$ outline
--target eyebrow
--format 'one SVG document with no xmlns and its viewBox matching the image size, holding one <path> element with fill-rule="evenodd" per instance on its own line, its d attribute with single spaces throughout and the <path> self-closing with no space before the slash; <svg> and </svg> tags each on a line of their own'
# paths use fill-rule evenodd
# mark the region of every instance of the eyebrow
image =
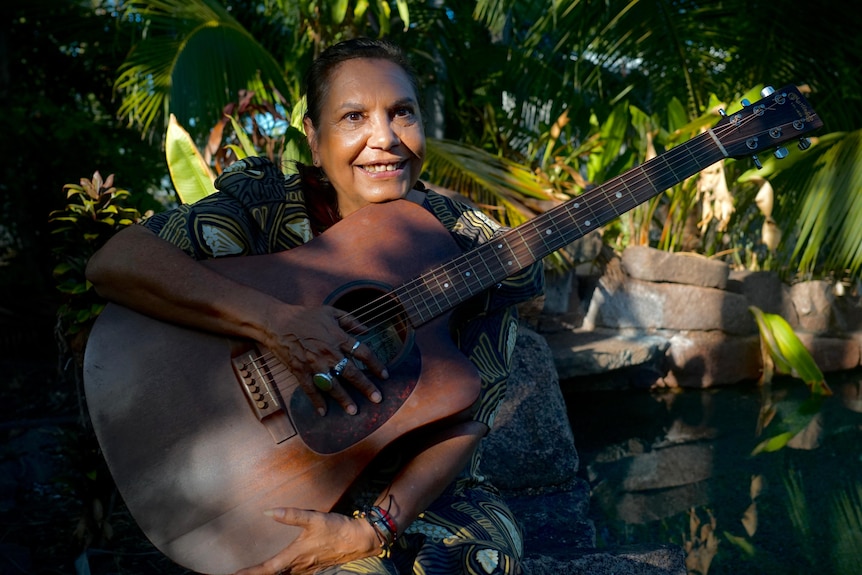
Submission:
<svg viewBox="0 0 862 575">
<path fill-rule="evenodd" d="M 392 103 L 389 107 L 396 107 L 408 104 L 416 106 L 418 103 L 416 99 L 412 97 L 404 97 L 399 99 Z M 336 109 L 340 111 L 344 109 L 364 109 L 366 106 L 358 102 L 350 101 L 346 101 Z"/>
</svg>

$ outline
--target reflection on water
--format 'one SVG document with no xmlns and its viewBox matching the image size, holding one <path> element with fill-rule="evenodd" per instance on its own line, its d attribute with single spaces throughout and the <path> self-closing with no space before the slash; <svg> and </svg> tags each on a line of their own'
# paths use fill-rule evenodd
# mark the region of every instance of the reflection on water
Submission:
<svg viewBox="0 0 862 575">
<path fill-rule="evenodd" d="M 745 573 L 771 574 L 816 573 L 843 575 L 862 573 L 862 370 L 826 376 L 834 393 L 806 417 L 811 421 L 782 450 L 751 455 L 757 444 L 799 424 L 799 418 L 811 404 L 808 389 L 799 379 L 779 378 L 766 391 L 753 384 L 721 389 L 653 392 L 621 391 L 568 392 L 566 398 L 581 464 L 581 474 L 593 485 L 592 512 L 597 529 L 599 547 L 650 542 L 672 542 L 687 549 L 689 572 L 714 575 Z M 766 424 L 759 436 L 757 427 Z"/>
</svg>

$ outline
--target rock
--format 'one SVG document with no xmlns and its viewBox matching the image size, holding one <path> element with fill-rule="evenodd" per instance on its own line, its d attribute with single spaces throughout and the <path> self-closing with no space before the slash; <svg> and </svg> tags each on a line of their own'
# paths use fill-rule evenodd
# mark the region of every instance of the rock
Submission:
<svg viewBox="0 0 862 575">
<path fill-rule="evenodd" d="M 588 518 L 590 499 L 590 488 L 586 482 L 579 479 L 563 491 L 533 495 L 527 494 L 506 496 L 506 501 L 521 525 L 524 538 L 525 555 L 546 554 L 565 554 L 577 549 L 593 549 L 596 545 L 596 532 L 594 523 Z"/>
<path fill-rule="evenodd" d="M 727 285 L 730 269 L 726 263 L 709 259 L 703 256 L 686 252 L 674 253 L 659 250 L 645 246 L 630 246 L 622 253 L 622 265 L 627 274 L 634 279 L 652 282 L 666 282 L 721 289 L 725 289 Z"/>
<path fill-rule="evenodd" d="M 521 327 L 513 359 L 513 366 L 506 395 L 489 434 L 482 443 L 482 469 L 494 485 L 505 491 L 559 486 L 570 484 L 576 477 L 579 461 L 574 441 L 551 352 L 545 339 L 531 330 Z"/>
<path fill-rule="evenodd" d="M 810 333 L 800 332 L 796 335 L 810 353 L 815 362 L 823 373 L 856 369 L 862 360 L 862 351 L 860 351 L 860 340 L 852 338 L 845 338 L 817 336 Z"/>
<path fill-rule="evenodd" d="M 664 546 L 633 546 L 611 550 L 594 551 L 582 554 L 574 558 L 561 558 L 550 556 L 529 557 L 523 563 L 524 575 L 686 575 L 685 558 L 683 550 L 679 547 L 668 545 Z"/>
<path fill-rule="evenodd" d="M 833 305 L 835 298 L 831 285 L 825 281 L 820 280 L 816 281 L 808 281 L 795 284 L 790 287 L 790 293 L 792 301 L 798 316 L 799 328 L 803 331 L 814 333 L 827 333 L 833 326 L 835 322 L 833 311 Z"/>
<path fill-rule="evenodd" d="M 662 362 L 670 343 L 668 339 L 657 335 L 638 333 L 622 334 L 618 331 L 598 328 L 594 330 L 576 330 L 551 333 L 545 336 L 552 352 L 553 358 L 560 380 L 605 373 L 634 366 L 653 366 Z"/>
<path fill-rule="evenodd" d="M 670 345 L 668 355 L 668 371 L 664 378 L 664 383 L 670 387 L 699 388 L 707 388 L 717 385 L 735 384 L 747 380 L 759 379 L 762 369 L 762 364 L 759 335 L 741 336 L 732 336 L 716 331 L 687 331 L 673 334 L 670 338 Z"/>
<path fill-rule="evenodd" d="M 720 330 L 731 334 L 744 335 L 758 332 L 756 324 L 748 308 L 749 302 L 743 295 L 713 288 L 667 283 L 655 283 L 629 278 L 613 286 L 603 277 L 592 296 L 584 322 L 584 329 L 593 329 L 597 327 L 619 328 L 631 328 L 645 330 Z"/>
<path fill-rule="evenodd" d="M 728 290 L 744 295 L 750 304 L 757 307 L 764 312 L 781 315 L 792 326 L 799 326 L 799 320 L 790 293 L 790 287 L 783 283 L 777 273 L 768 271 L 754 271 L 743 270 L 739 271 L 731 271 L 728 284 Z"/>
</svg>

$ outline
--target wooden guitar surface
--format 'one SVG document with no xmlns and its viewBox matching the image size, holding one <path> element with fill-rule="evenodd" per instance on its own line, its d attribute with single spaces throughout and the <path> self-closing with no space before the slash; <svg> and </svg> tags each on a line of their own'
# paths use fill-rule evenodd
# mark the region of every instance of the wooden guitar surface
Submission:
<svg viewBox="0 0 862 575">
<path fill-rule="evenodd" d="M 260 421 L 248 398 L 232 358 L 248 344 L 155 320 L 112 303 L 97 321 L 89 340 L 85 361 L 85 390 L 93 425 L 113 477 L 131 513 L 149 539 L 171 559 L 192 570 L 205 573 L 230 573 L 273 556 L 297 536 L 299 530 L 277 523 L 262 512 L 277 505 L 329 511 L 372 458 L 395 439 L 415 429 L 460 412 L 474 404 L 480 384 L 476 370 L 451 341 L 446 313 L 423 325 L 408 337 L 403 351 L 389 367 L 391 379 L 378 383 L 385 400 L 378 406 L 357 397 L 360 413 L 350 417 L 332 402 L 325 417 L 318 416 L 295 380 L 278 385 L 285 409 Z M 396 286 L 424 271 L 431 263 L 447 261 L 460 252 L 448 233 L 428 211 L 405 200 L 367 207 L 304 246 L 276 254 L 214 260 L 206 263 L 221 273 L 294 304 L 319 305 L 358 290 Z"/>
</svg>

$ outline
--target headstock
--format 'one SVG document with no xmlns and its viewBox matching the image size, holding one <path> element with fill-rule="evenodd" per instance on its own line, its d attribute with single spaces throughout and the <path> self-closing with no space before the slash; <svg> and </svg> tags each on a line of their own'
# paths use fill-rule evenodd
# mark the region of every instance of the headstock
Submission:
<svg viewBox="0 0 862 575">
<path fill-rule="evenodd" d="M 781 159 L 787 155 L 787 150 L 780 145 L 797 138 L 800 149 L 805 149 L 811 144 L 804 135 L 821 127 L 823 123 L 817 114 L 795 86 L 788 86 L 776 91 L 768 86 L 761 91 L 762 98 L 753 104 L 743 100 L 743 109 L 728 115 L 721 112 L 723 117 L 711 131 L 725 155 L 739 159 L 751 156 L 758 168 L 761 167 L 757 154 L 776 147 L 775 156 Z"/>
</svg>

